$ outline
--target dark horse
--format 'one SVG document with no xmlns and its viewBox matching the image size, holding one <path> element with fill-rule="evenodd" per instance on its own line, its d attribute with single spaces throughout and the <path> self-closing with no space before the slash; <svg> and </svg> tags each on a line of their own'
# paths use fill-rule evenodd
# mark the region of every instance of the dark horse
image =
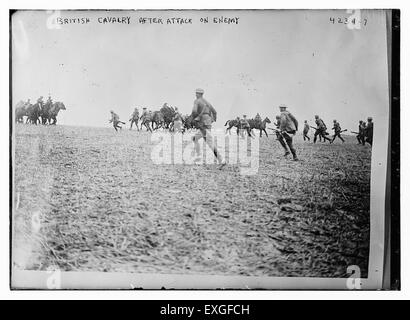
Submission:
<svg viewBox="0 0 410 320">
<path fill-rule="evenodd" d="M 26 114 L 27 116 L 26 123 L 30 123 L 38 125 L 37 124 L 37 122 L 40 123 L 40 119 L 39 118 L 41 115 L 41 108 L 39 103 L 37 103 L 33 105 L 28 105 L 30 106 L 26 107 Z"/>
<path fill-rule="evenodd" d="M 237 128 L 237 133 L 239 136 L 239 130 L 241 126 L 239 117 L 236 119 L 232 120 L 228 120 L 225 124 L 224 126 L 228 126 L 227 130 L 226 128 L 226 133 L 232 134 L 231 133 L 232 126 Z"/>
<path fill-rule="evenodd" d="M 47 122 L 51 125 L 56 125 L 57 121 L 57 116 L 60 110 L 66 110 L 64 103 L 60 102 L 54 102 L 48 106 L 48 108 L 43 107 L 43 109 L 41 113 L 42 121 L 43 124 L 47 124 Z"/>
<path fill-rule="evenodd" d="M 268 135 L 266 131 L 266 125 L 267 123 L 271 123 L 270 119 L 267 116 L 263 121 L 252 119 L 249 120 L 250 128 L 251 130 L 254 129 L 260 130 L 260 137 L 262 137 L 262 132 L 266 132 L 265 133 L 268 138 Z"/>
</svg>

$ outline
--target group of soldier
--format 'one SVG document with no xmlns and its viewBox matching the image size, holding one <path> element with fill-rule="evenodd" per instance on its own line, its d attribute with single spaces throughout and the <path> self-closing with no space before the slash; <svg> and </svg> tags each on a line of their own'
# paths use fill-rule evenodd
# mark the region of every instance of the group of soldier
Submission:
<svg viewBox="0 0 410 320">
<path fill-rule="evenodd" d="M 315 119 L 316 127 L 311 127 L 308 123 L 306 119 L 304 123 L 303 136 L 304 141 L 310 141 L 310 137 L 308 135 L 310 128 L 315 129 L 314 138 L 314 144 L 319 136 L 319 141 L 328 141 L 331 143 L 333 143 L 337 137 L 344 143 L 346 141 L 342 138 L 341 133 L 347 131 L 347 129 L 342 130 L 340 125 L 337 120 L 333 120 L 333 127 L 334 133 L 332 139 L 328 138 L 329 133 L 327 132 L 327 128 L 323 120 L 316 114 Z M 373 121 L 372 117 L 368 117 L 367 124 L 361 120 L 359 122 L 359 131 L 357 132 L 352 131 L 351 133 L 355 133 L 359 144 L 365 145 L 366 142 L 372 145 L 373 139 Z"/>
<path fill-rule="evenodd" d="M 202 137 L 213 151 L 215 156 L 222 167 L 227 164 L 212 142 L 213 138 L 210 138 L 212 123 L 216 121 L 217 113 L 213 106 L 203 97 L 204 93 L 204 89 L 197 89 L 195 92 L 196 97 L 190 117 L 195 125 L 194 126 L 198 131 L 193 138 L 195 145 L 196 154 L 199 157 L 200 146 L 198 142 Z M 285 156 L 292 155 L 294 161 L 299 161 L 293 142 L 293 138 L 298 130 L 298 122 L 294 115 L 287 110 L 287 106 L 283 104 L 279 106 L 280 114 L 276 116 L 275 131 L 278 140 L 285 151 Z M 303 136 L 304 141 L 310 141 L 309 132 L 310 128 L 315 129 L 313 140 L 316 144 L 317 139 L 333 143 L 337 137 L 344 143 L 345 141 L 340 134 L 348 130 L 342 130 L 340 123 L 334 119 L 332 129 L 334 132 L 332 139 L 328 137 L 327 127 L 323 120 L 317 115 L 315 115 L 315 121 L 316 127 L 309 126 L 307 119 L 304 121 Z M 373 122 L 371 117 L 368 117 L 367 125 L 364 121 L 359 121 L 359 132 L 352 132 L 357 134 L 358 143 L 363 144 L 368 143 L 372 146 L 373 136 Z M 148 109 L 143 107 L 143 112 L 140 118 L 136 107 L 130 119 L 132 128 L 133 122 L 138 123 L 138 119 L 143 120 L 141 127 L 144 123 L 145 118 L 151 119 Z M 173 117 L 173 127 L 176 132 L 182 132 L 183 117 L 176 107 Z M 238 118 L 235 120 L 238 128 L 238 134 L 240 129 L 247 132 L 251 137 L 251 127 L 245 114 L 242 119 Z M 109 121 L 113 123 L 115 130 L 122 127 L 118 124 L 126 124 L 120 121 L 118 115 L 111 111 L 112 119 Z M 259 112 L 252 121 L 262 122 Z"/>
<path fill-rule="evenodd" d="M 139 130 L 140 130 L 138 122 L 141 121 L 141 129 L 144 127 L 151 132 L 155 129 L 162 127 L 166 128 L 172 131 L 178 132 L 182 132 L 183 128 L 183 116 L 179 111 L 177 107 L 169 107 L 167 103 L 164 104 L 160 111 L 152 111 L 147 109 L 146 107 L 142 108 L 142 112 L 141 117 L 138 107 L 135 107 L 133 111 L 129 120 L 130 122 L 130 130 L 132 130 L 133 124 Z M 120 124 L 125 124 L 125 122 L 121 121 L 118 114 L 111 110 L 111 119 L 108 121 L 113 124 L 114 129 L 117 131 L 122 128 Z M 156 128 L 153 128 L 155 124 Z"/>
<path fill-rule="evenodd" d="M 50 95 L 45 103 L 41 95 L 33 105 L 30 99 L 24 102 L 20 101 L 16 107 L 15 114 L 16 118 L 16 122 L 24 122 L 23 116 L 27 116 L 26 123 L 30 123 L 35 124 L 39 123 L 44 124 L 56 124 L 58 112 L 61 110 L 67 110 L 62 102 L 53 102 L 53 101 Z"/>
</svg>

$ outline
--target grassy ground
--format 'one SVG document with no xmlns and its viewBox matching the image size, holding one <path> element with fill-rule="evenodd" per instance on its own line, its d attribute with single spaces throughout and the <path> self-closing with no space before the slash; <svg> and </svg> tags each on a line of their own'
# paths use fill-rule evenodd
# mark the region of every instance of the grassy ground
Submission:
<svg viewBox="0 0 410 320">
<path fill-rule="evenodd" d="M 371 148 L 357 145 L 354 137 L 346 137 L 346 144 L 306 143 L 297 136 L 295 144 L 301 161 L 296 162 L 283 158 L 283 151 L 273 135 L 260 140 L 259 170 L 256 175 L 242 176 L 237 166 L 228 166 L 222 170 L 217 170 L 215 165 L 154 165 L 150 156 L 153 145 L 149 134 L 126 130 L 117 134 L 112 128 L 95 128 L 60 126 L 48 127 L 16 124 L 14 166 L 13 260 L 14 267 L 42 271 L 53 265 L 67 271 L 88 271 L 146 272 L 270 276 L 345 277 L 347 265 L 360 265 L 362 276 L 366 277 L 369 251 L 370 165 Z"/>
</svg>

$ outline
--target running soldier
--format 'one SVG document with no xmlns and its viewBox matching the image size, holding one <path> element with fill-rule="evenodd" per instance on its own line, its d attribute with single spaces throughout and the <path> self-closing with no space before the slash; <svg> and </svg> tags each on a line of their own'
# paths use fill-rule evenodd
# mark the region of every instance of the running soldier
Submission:
<svg viewBox="0 0 410 320">
<path fill-rule="evenodd" d="M 325 140 L 331 141 L 332 140 L 327 137 L 326 138 L 327 131 L 326 133 L 327 128 L 325 124 L 322 119 L 320 119 L 318 115 L 315 115 L 316 130 L 314 135 L 314 139 L 313 141 L 315 144 L 317 140 L 317 136 L 321 137 Z"/>
<path fill-rule="evenodd" d="M 292 114 L 286 110 L 288 106 L 284 105 L 280 105 L 279 107 L 281 114 L 280 113 L 279 132 L 279 140 L 281 144 L 285 150 L 285 156 L 288 156 L 291 152 L 294 161 L 298 161 L 298 157 L 297 157 L 295 148 L 293 146 L 293 138 L 296 133 L 298 129 L 298 122 L 296 118 Z"/>
<path fill-rule="evenodd" d="M 361 125 L 359 129 L 360 138 L 362 146 L 363 145 L 365 145 L 365 141 L 366 127 L 366 123 L 365 121 L 361 121 Z"/>
<path fill-rule="evenodd" d="M 333 120 L 333 126 L 332 130 L 334 130 L 334 135 L 332 141 L 329 143 L 333 143 L 336 137 L 338 137 L 344 144 L 345 140 L 341 137 L 341 132 L 342 132 L 340 124 L 336 121 L 338 120 Z"/>
<path fill-rule="evenodd" d="M 182 115 L 179 111 L 177 107 L 175 107 L 175 114 L 173 118 L 173 128 L 174 132 L 178 132 L 178 133 L 182 132 L 183 123 L 183 119 Z"/>
<path fill-rule="evenodd" d="M 139 112 L 137 107 L 135 107 L 133 112 L 129 120 L 131 122 L 130 126 L 130 130 L 132 130 L 132 127 L 135 122 L 135 125 L 138 131 L 139 131 L 138 123 L 139 117 Z"/>
<path fill-rule="evenodd" d="M 310 140 L 310 136 L 309 138 L 308 133 L 310 129 L 310 127 L 306 119 L 304 122 L 303 137 L 304 141 L 308 140 L 309 142 Z"/>
<path fill-rule="evenodd" d="M 373 122 L 372 117 L 368 117 L 368 121 L 366 126 L 364 134 L 365 138 L 365 142 L 369 143 L 372 147 L 373 137 Z"/>
<path fill-rule="evenodd" d="M 214 145 L 212 137 L 210 131 L 212 127 L 212 123 L 216 121 L 217 113 L 213 106 L 207 101 L 203 98 L 204 90 L 197 88 L 195 94 L 196 92 L 196 98 L 192 111 L 191 116 L 199 130 L 192 139 L 195 145 L 195 152 L 197 156 L 196 161 L 200 160 L 200 145 L 198 141 L 203 138 L 208 145 L 212 150 L 219 163 L 221 168 L 226 165 L 225 161 L 219 153 Z"/>
<path fill-rule="evenodd" d="M 249 123 L 246 115 L 243 115 L 243 117 L 240 121 L 239 125 L 241 130 L 241 135 L 244 139 L 244 132 L 246 129 L 246 133 L 247 131 L 249 137 L 252 137 L 251 132 L 250 125 Z"/>
<path fill-rule="evenodd" d="M 147 131 L 153 132 L 150 126 L 151 116 L 149 112 L 148 112 L 146 107 L 144 107 L 143 110 L 141 117 L 140 116 L 141 122 L 141 129 L 142 131 L 143 124 L 147 129 Z"/>
<path fill-rule="evenodd" d="M 110 118 L 109 123 L 113 123 L 113 126 L 116 131 L 118 131 L 118 128 L 122 129 L 123 128 L 119 125 L 118 124 L 120 123 L 125 124 L 125 123 L 119 120 L 119 116 L 111 110 L 110 112 L 111 114 L 111 120 Z"/>
</svg>

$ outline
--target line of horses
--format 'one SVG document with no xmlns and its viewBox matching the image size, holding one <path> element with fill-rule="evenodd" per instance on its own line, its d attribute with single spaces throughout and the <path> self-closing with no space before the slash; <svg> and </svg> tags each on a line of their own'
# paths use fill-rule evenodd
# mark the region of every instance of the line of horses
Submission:
<svg viewBox="0 0 410 320">
<path fill-rule="evenodd" d="M 235 118 L 237 119 L 227 121 L 224 126 L 227 126 L 226 133 L 232 134 L 231 133 L 231 129 L 236 126 L 237 135 L 239 135 L 242 131 L 242 135 L 245 130 L 248 132 L 248 135 L 252 135 L 250 134 L 253 133 L 253 129 L 259 130 L 260 132 L 260 137 L 262 137 L 263 132 L 265 133 L 268 138 L 268 134 L 266 130 L 267 124 L 267 123 L 271 123 L 271 120 L 267 117 L 263 120 L 253 118 L 251 119 L 246 119 L 246 122 L 239 118 Z"/>
<path fill-rule="evenodd" d="M 30 102 L 19 101 L 15 108 L 15 119 L 16 123 L 30 123 L 35 125 L 40 124 L 46 125 L 47 124 L 52 125 L 56 125 L 57 121 L 57 117 L 60 110 L 66 110 L 65 104 L 61 102 L 47 103 L 43 104 L 38 102 L 34 104 L 28 103 Z M 24 122 L 24 117 L 27 119 Z"/>
<path fill-rule="evenodd" d="M 138 130 L 142 130 L 145 127 L 147 131 L 151 132 L 162 128 L 171 131 L 175 131 L 174 122 L 177 118 L 182 122 L 181 131 L 184 131 L 196 128 L 196 124 L 193 119 L 191 115 L 180 115 L 177 109 L 171 106 L 165 105 L 158 111 L 148 111 L 144 113 L 140 116 L 139 112 L 134 112 L 129 120 L 130 122 L 130 128 L 131 130 L 134 123 Z"/>
</svg>

